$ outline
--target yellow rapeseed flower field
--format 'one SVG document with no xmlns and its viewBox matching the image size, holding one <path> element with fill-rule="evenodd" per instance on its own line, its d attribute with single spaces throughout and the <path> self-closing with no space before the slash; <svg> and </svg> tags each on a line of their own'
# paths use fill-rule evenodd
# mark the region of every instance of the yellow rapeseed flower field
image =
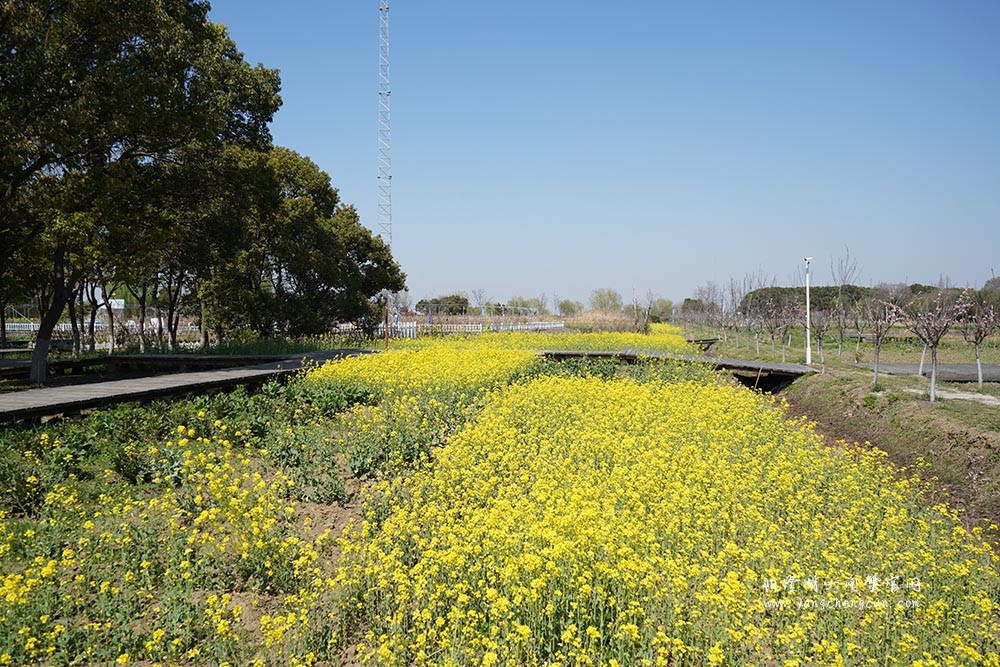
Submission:
<svg viewBox="0 0 1000 667">
<path fill-rule="evenodd" d="M 477 408 L 477 401 L 490 390 L 504 385 L 529 372 L 542 361 L 537 354 L 523 349 L 498 349 L 480 346 L 467 348 L 438 344 L 415 350 L 392 350 L 375 355 L 358 356 L 328 363 L 310 373 L 307 382 L 362 387 L 371 393 L 377 402 L 375 406 L 359 405 L 349 410 L 343 419 L 343 444 L 352 472 L 358 475 L 395 471 L 428 462 L 431 447 L 443 444 L 452 431 L 466 422 Z"/>
<path fill-rule="evenodd" d="M 487 345 L 450 345 L 450 339 L 438 339 L 437 344 L 430 344 L 424 349 L 393 350 L 373 355 L 359 355 L 327 363 L 309 373 L 308 380 L 321 383 L 342 383 L 367 386 L 381 399 L 416 394 L 439 394 L 452 391 L 463 391 L 471 395 L 496 386 L 527 370 L 538 357 L 524 348 L 498 348 Z"/>
<path fill-rule="evenodd" d="M 230 433 L 225 424 L 217 423 L 206 432 L 178 424 L 175 437 L 163 443 L 145 445 L 148 454 L 164 465 L 145 492 L 112 480 L 95 504 L 81 497 L 78 480 L 56 485 L 44 500 L 42 521 L 19 520 L 0 514 L 0 555 L 19 554 L 16 560 L 5 559 L 0 574 L 0 664 L 130 664 L 140 660 L 155 664 L 245 664 L 256 653 L 256 664 L 309 664 L 306 638 L 332 634 L 333 621 L 325 608 L 331 601 L 332 582 L 323 569 L 333 543 L 329 530 L 307 539 L 289 496 L 291 480 L 259 466 L 259 451 L 242 432 Z M 266 615 L 248 633 L 242 614 L 258 602 L 253 592 L 264 593 L 283 620 L 280 646 L 272 645 L 276 624 Z M 59 445 L 42 439 L 38 447 Z M 242 591 L 240 602 L 229 591 Z"/>
<path fill-rule="evenodd" d="M 537 349 L 575 349 L 688 351 L 677 329 L 659 326 L 650 334 L 499 334 L 404 343 L 399 350 L 330 362 L 294 382 L 240 403 L 233 422 L 194 409 L 162 439 L 118 441 L 111 459 L 92 458 L 78 428 L 73 446 L 47 431 L 24 437 L 24 445 L 0 458 L 0 603 L 0 664 L 287 665 L 337 664 L 342 651 L 355 642 L 363 662 L 382 665 L 781 665 L 999 665 L 997 559 L 976 530 L 966 531 L 952 509 L 927 506 L 921 481 L 902 478 L 876 450 L 825 446 L 806 423 L 790 419 L 772 399 L 729 384 L 699 365 L 563 366 L 540 359 Z M 356 476 L 369 479 L 364 515 L 337 538 L 323 521 L 322 488 L 343 469 L 342 458 Z"/>
<path fill-rule="evenodd" d="M 343 613 L 356 612 L 366 630 L 360 653 L 377 664 L 396 665 L 883 664 L 997 664 L 997 576 L 991 549 L 961 528 L 947 508 L 922 508 L 917 482 L 896 479 L 881 455 L 866 451 L 825 449 L 806 423 L 788 422 L 770 400 L 738 388 L 716 384 L 545 377 L 496 392 L 483 410 L 440 451 L 433 467 L 387 483 L 365 522 L 342 541 L 345 557 L 339 580 L 351 592 Z"/>
<path fill-rule="evenodd" d="M 392 342 L 392 347 L 398 349 L 422 349 L 430 347 L 488 349 L 619 351 L 627 350 L 678 353 L 690 353 L 694 350 L 686 341 L 680 329 L 670 324 L 651 324 L 650 333 L 606 332 L 580 333 L 564 331 L 542 332 L 501 332 L 466 335 L 451 335 L 441 338 L 429 338 L 407 339 Z"/>
</svg>

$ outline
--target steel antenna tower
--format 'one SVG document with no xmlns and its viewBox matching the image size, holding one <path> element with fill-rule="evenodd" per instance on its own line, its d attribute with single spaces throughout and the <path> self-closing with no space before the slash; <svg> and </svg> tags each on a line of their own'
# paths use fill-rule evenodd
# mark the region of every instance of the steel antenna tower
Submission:
<svg viewBox="0 0 1000 667">
<path fill-rule="evenodd" d="M 391 163 L 390 116 L 390 98 L 391 94 L 390 81 L 389 0 L 379 0 L 379 86 L 378 95 L 379 99 L 378 116 L 378 224 L 385 236 L 385 240 L 391 248 L 392 242 Z"/>
</svg>

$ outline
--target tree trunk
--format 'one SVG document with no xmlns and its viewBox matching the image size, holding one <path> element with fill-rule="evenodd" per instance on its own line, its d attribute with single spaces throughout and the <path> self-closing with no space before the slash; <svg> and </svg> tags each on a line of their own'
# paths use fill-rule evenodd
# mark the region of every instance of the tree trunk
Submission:
<svg viewBox="0 0 1000 667">
<path fill-rule="evenodd" d="M 207 305 L 203 297 L 200 302 L 200 331 L 201 339 L 200 344 L 202 351 L 207 350 L 210 342 L 207 318 Z"/>
<path fill-rule="evenodd" d="M 156 330 L 157 350 L 162 353 L 164 349 L 163 342 L 163 327 L 162 320 L 163 316 L 160 295 L 159 274 L 154 274 L 152 281 L 151 294 L 152 306 L 156 315 Z"/>
<path fill-rule="evenodd" d="M 96 320 L 99 305 L 96 298 L 96 285 L 90 284 L 87 289 L 87 294 L 88 304 L 90 308 L 88 330 L 88 350 L 92 353 L 96 351 Z"/>
<path fill-rule="evenodd" d="M 69 299 L 68 307 L 72 333 L 72 351 L 74 358 L 79 358 L 81 353 L 81 333 L 79 329 L 77 320 L 76 293 L 73 298 Z"/>
<path fill-rule="evenodd" d="M 163 316 L 162 307 L 158 304 L 156 307 L 157 317 L 157 329 L 156 333 L 158 350 L 162 353 L 165 349 L 164 335 Z"/>
<path fill-rule="evenodd" d="M 879 366 L 880 349 L 881 341 L 876 341 L 874 351 L 874 366 L 873 383 L 873 387 L 877 384 L 878 380 Z"/>
<path fill-rule="evenodd" d="M 139 309 L 139 320 L 138 324 L 139 342 L 139 348 L 140 354 L 146 353 L 146 337 L 145 333 L 146 313 L 146 308 L 148 292 L 148 283 L 143 279 L 141 290 L 137 291 L 129 287 L 129 291 L 137 301 Z"/>
<path fill-rule="evenodd" d="M 47 379 L 47 358 L 53 332 L 60 318 L 71 292 L 64 284 L 54 290 L 51 304 L 45 311 L 41 319 L 32 356 L 30 374 L 30 383 L 36 385 L 43 385 Z"/>
<path fill-rule="evenodd" d="M 977 368 L 977 382 L 979 390 L 982 390 L 983 386 L 983 378 L 981 358 L 981 343 L 976 341 L 975 346 L 975 352 Z"/>
<path fill-rule="evenodd" d="M 931 368 L 930 391 L 930 402 L 936 402 L 936 381 L 937 359 L 937 346 L 935 345 L 931 347 Z"/>
<path fill-rule="evenodd" d="M 918 376 L 922 376 L 924 371 L 925 361 L 927 349 L 927 345 L 925 342 L 922 352 L 918 369 Z"/>
<path fill-rule="evenodd" d="M 177 339 L 177 328 L 179 320 L 177 299 L 172 291 L 168 289 L 167 317 L 168 343 L 170 351 L 175 352 L 178 346 Z"/>
<path fill-rule="evenodd" d="M 140 304 L 139 333 L 139 348 L 140 354 L 145 354 L 146 350 L 145 318 L 145 304 Z"/>
<path fill-rule="evenodd" d="M 54 272 L 52 284 L 42 289 L 52 286 L 51 300 L 47 301 L 42 294 L 39 298 L 40 323 L 32 356 L 29 380 L 33 385 L 43 385 L 47 379 L 47 358 L 53 332 L 69 299 L 73 296 L 78 276 L 74 273 L 67 277 L 65 261 L 65 248 L 58 248 L 53 263 Z"/>
<path fill-rule="evenodd" d="M 7 345 L 6 322 L 6 302 L 0 301 L 0 345 Z"/>
<path fill-rule="evenodd" d="M 115 333 L 114 316 L 110 298 L 106 289 L 102 285 L 102 289 L 104 296 L 104 301 L 105 307 L 108 317 L 108 354 L 111 355 L 115 353 L 116 341 Z"/>
<path fill-rule="evenodd" d="M 825 374 L 825 361 L 823 343 L 821 336 L 818 340 L 818 348 L 821 364 L 821 374 Z"/>
<path fill-rule="evenodd" d="M 80 344 L 80 351 L 83 352 L 84 341 L 86 330 L 85 326 L 86 322 L 85 314 L 86 310 L 85 297 L 85 289 L 83 284 L 81 284 L 76 294 L 73 298 L 78 302 L 78 311 L 77 316 L 79 320 Z"/>
<path fill-rule="evenodd" d="M 170 315 L 168 321 L 168 345 L 171 352 L 178 352 L 178 337 L 179 315 Z"/>
<path fill-rule="evenodd" d="M 756 354 L 759 358 L 760 354 L 760 335 L 758 332 L 757 334 L 755 334 L 756 350 Z"/>
</svg>

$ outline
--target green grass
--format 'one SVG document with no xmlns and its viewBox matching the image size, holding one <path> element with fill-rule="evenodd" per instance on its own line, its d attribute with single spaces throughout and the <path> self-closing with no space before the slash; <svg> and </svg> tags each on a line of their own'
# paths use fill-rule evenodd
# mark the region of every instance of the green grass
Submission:
<svg viewBox="0 0 1000 667">
<path fill-rule="evenodd" d="M 985 406 L 978 402 L 966 400 L 946 400 L 940 400 L 939 410 L 953 417 L 956 421 L 969 426 L 994 432 L 1000 434 L 1000 408 Z M 975 387 L 967 384 L 944 383 L 941 388 L 967 392 Z M 1000 395 L 1000 383 L 984 383 L 984 394 Z"/>
<path fill-rule="evenodd" d="M 725 333 L 725 340 L 721 340 L 711 348 L 711 352 L 719 356 L 770 361 L 781 361 L 781 342 L 776 340 L 775 351 L 771 352 L 771 343 L 766 333 L 761 338 L 759 356 L 753 335 L 742 331 L 737 334 L 730 331 Z M 856 339 L 849 338 L 844 341 L 842 352 L 838 354 L 839 342 L 835 331 L 824 337 L 825 360 L 827 368 L 840 369 L 851 367 L 856 363 L 872 363 L 874 359 L 874 344 L 864 343 L 857 347 Z M 889 335 L 896 337 L 885 341 L 881 347 L 879 363 L 919 363 L 923 346 L 905 329 L 897 327 Z M 975 363 L 974 347 L 963 339 L 959 332 L 951 331 L 943 340 L 938 351 L 938 363 Z M 785 348 L 786 362 L 805 363 L 805 339 L 803 326 L 791 330 L 791 344 Z M 993 336 L 984 343 L 981 350 L 983 364 L 1000 364 L 1000 336 Z M 685 323 L 682 327 L 687 338 L 704 338 L 721 337 L 718 329 L 701 325 Z M 814 340 L 812 351 L 813 366 L 819 367 L 820 359 L 818 346 Z M 926 362 L 930 366 L 930 356 L 928 351 Z"/>
</svg>

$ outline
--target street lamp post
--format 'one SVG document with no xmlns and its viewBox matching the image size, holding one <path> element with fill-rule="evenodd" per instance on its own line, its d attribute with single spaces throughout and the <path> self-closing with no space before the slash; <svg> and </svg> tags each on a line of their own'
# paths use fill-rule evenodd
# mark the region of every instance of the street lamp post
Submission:
<svg viewBox="0 0 1000 667">
<path fill-rule="evenodd" d="M 810 264 L 812 257 L 805 257 L 804 260 L 806 264 L 805 280 L 806 294 L 806 322 L 805 326 L 806 346 L 806 365 L 811 365 L 811 336 L 810 293 Z"/>
</svg>

